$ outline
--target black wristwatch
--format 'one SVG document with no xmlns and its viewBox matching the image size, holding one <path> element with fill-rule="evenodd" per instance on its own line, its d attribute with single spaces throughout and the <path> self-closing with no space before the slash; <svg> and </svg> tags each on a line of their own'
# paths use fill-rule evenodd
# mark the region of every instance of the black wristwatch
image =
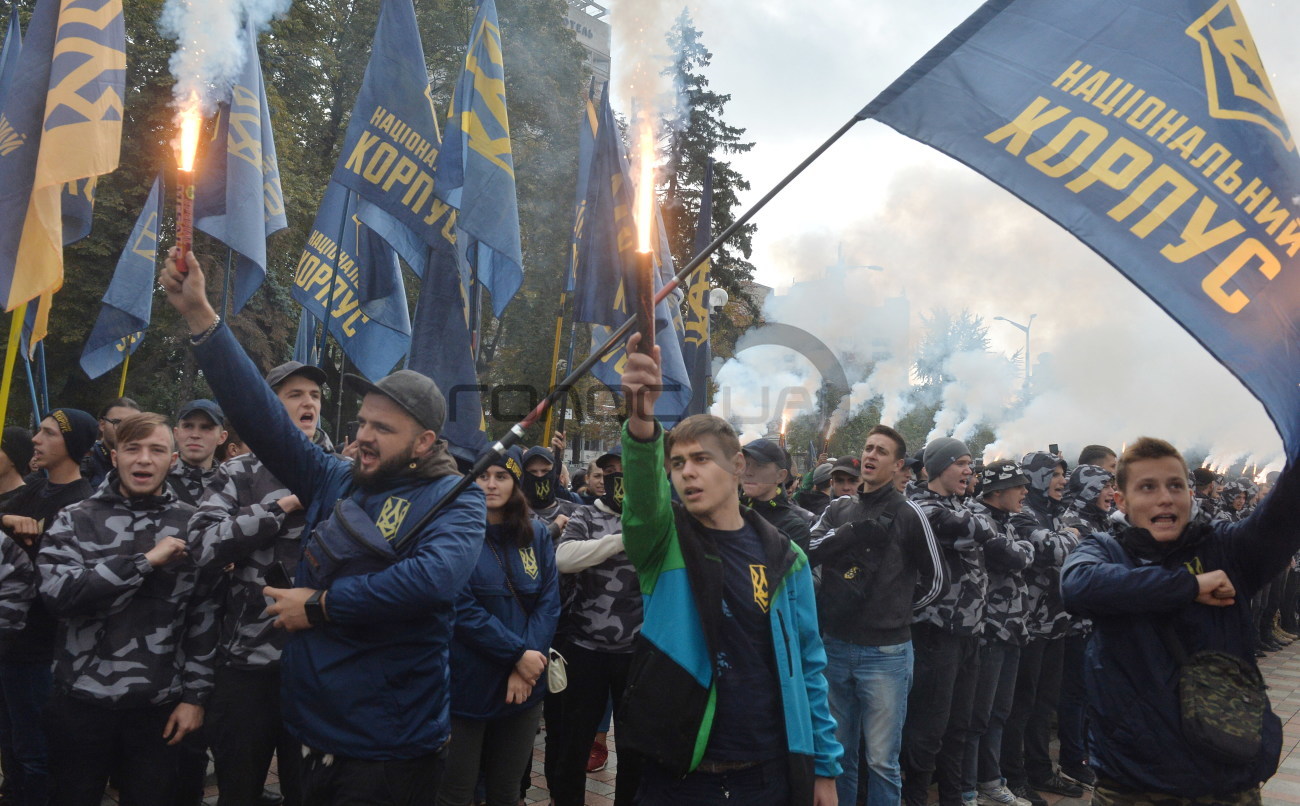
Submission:
<svg viewBox="0 0 1300 806">
<path fill-rule="evenodd" d="M 311 594 L 304 604 L 305 613 L 309 624 L 315 626 L 326 622 L 325 610 L 321 602 L 326 590 L 321 589 L 316 591 Z"/>
</svg>

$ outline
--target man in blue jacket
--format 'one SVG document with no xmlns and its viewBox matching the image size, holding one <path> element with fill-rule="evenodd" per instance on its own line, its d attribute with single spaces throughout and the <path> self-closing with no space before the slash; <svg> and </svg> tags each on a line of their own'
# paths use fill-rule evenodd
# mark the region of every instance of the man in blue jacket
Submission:
<svg viewBox="0 0 1300 806">
<path fill-rule="evenodd" d="M 1192 520 L 1192 497 L 1185 460 L 1171 444 L 1145 436 L 1128 447 L 1119 461 L 1116 502 L 1129 524 L 1115 536 L 1091 533 L 1066 559 L 1061 576 L 1065 607 L 1094 621 L 1084 667 L 1088 704 L 1090 764 L 1098 777 L 1093 804 L 1260 804 L 1259 784 L 1276 772 L 1281 746 L 1280 722 L 1270 709 L 1265 715 L 1260 749 L 1251 760 L 1240 764 L 1225 761 L 1189 740 L 1183 733 L 1178 686 L 1179 666 L 1172 655 L 1170 631 L 1189 656 L 1206 649 L 1231 654 L 1253 668 L 1250 597 L 1279 572 L 1300 546 L 1300 530 L 1294 517 L 1300 490 L 1292 456 L 1275 489 L 1250 518 L 1235 524 L 1208 524 Z"/>
<path fill-rule="evenodd" d="M 178 250 L 173 249 L 159 277 L 170 301 L 186 321 L 197 362 L 228 417 L 263 464 L 298 498 L 306 511 L 305 542 L 294 589 L 266 588 L 277 625 L 294 632 L 282 653 L 282 708 L 288 730 L 304 744 L 303 804 L 433 804 L 450 730 L 448 658 L 456 595 L 466 584 L 482 545 L 486 514 L 483 492 L 474 484 L 426 523 L 424 516 L 457 482 L 456 466 L 439 434 L 445 415 L 445 400 L 431 379 L 405 369 L 374 383 L 348 376 L 365 395 L 358 415 L 357 458 L 351 463 L 320 450 L 295 424 L 207 301 L 204 275 L 192 252 L 185 255 L 188 272 L 177 271 Z"/>
</svg>

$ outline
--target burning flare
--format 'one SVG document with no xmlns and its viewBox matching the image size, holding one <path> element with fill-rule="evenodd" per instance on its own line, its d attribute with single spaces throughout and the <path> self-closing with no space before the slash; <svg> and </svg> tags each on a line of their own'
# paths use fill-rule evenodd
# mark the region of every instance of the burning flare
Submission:
<svg viewBox="0 0 1300 806">
<path fill-rule="evenodd" d="M 194 169 L 194 165 L 200 134 L 202 119 L 200 99 L 196 93 L 191 95 L 184 107 L 179 110 L 177 117 L 180 132 L 179 143 L 178 164 L 180 172 L 191 173 Z"/>
<path fill-rule="evenodd" d="M 635 219 L 637 223 L 638 239 L 637 252 L 647 253 L 652 251 L 651 237 L 654 227 L 654 206 L 655 142 L 653 127 L 649 121 L 643 119 L 639 135 L 639 157 L 640 169 L 638 181 Z"/>
</svg>

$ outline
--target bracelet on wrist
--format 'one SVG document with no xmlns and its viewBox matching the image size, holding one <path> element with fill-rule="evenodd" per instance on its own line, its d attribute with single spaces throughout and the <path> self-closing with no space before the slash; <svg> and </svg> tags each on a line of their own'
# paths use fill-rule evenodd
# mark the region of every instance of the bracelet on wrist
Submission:
<svg viewBox="0 0 1300 806">
<path fill-rule="evenodd" d="M 214 321 L 202 332 L 196 335 L 191 335 L 189 340 L 191 346 L 199 346 L 208 340 L 216 331 L 220 325 L 222 320 L 220 315 L 215 315 Z"/>
</svg>

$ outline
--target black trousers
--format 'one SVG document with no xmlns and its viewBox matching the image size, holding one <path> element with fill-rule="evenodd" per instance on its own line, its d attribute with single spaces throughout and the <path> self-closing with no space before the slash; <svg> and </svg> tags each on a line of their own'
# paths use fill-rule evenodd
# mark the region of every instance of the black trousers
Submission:
<svg viewBox="0 0 1300 806">
<path fill-rule="evenodd" d="M 1089 638 L 1086 634 L 1068 636 L 1064 639 L 1062 668 L 1058 715 L 1058 737 L 1060 744 L 1059 762 L 1064 767 L 1079 768 L 1087 759 L 1085 714 L 1087 697 L 1083 674 L 1085 652 Z"/>
<path fill-rule="evenodd" d="M 969 728 L 970 708 L 972 704 L 971 689 L 978 674 L 974 661 L 973 639 L 964 638 L 927 623 L 919 623 L 912 626 L 912 638 L 915 657 L 913 683 L 908 699 L 900 763 L 903 775 L 903 802 L 912 806 L 925 806 L 928 789 L 935 772 L 939 755 L 945 745 L 955 749 L 955 759 L 946 759 L 942 778 L 960 778 L 961 750 L 955 736 L 950 739 L 948 734 L 959 677 L 965 676 L 971 682 L 963 683 L 965 723 L 961 728 L 963 736 Z"/>
<path fill-rule="evenodd" d="M 622 699 L 633 654 L 599 652 L 571 645 L 563 651 L 567 662 L 568 686 L 561 695 L 563 711 L 563 733 L 559 745 L 559 756 L 552 772 L 548 770 L 548 784 L 554 806 L 581 806 L 585 803 L 586 787 L 586 767 L 593 742 L 609 699 L 613 698 L 615 723 L 620 719 L 623 711 Z M 642 763 L 639 757 L 629 751 L 619 750 L 614 798 L 615 806 L 631 806 L 640 785 Z"/>
<path fill-rule="evenodd" d="M 254 803 L 262 792 L 273 755 L 278 756 L 278 773 L 286 806 L 300 806 L 302 798 L 300 780 L 301 746 L 284 728 L 280 705 L 280 676 L 278 667 L 261 669 L 217 668 L 215 686 L 208 705 L 205 728 L 212 750 L 219 790 L 219 806 L 243 806 Z"/>
<path fill-rule="evenodd" d="M 112 709 L 57 693 L 51 699 L 46 713 L 51 767 L 51 806 L 100 806 L 110 775 L 114 776 L 121 793 L 121 800 L 136 806 L 175 806 L 179 746 L 168 746 L 162 735 L 175 704 L 122 709 Z"/>
<path fill-rule="evenodd" d="M 1300 604 L 1300 572 L 1288 569 L 1285 573 L 1286 580 L 1282 600 L 1282 606 L 1280 626 L 1287 632 L 1295 634 L 1300 628 L 1300 620 L 1298 616 L 1297 609 Z"/>
<path fill-rule="evenodd" d="M 1060 694 L 1064 647 L 1064 638 L 1049 639 L 1035 638 L 1022 648 L 1013 707 L 1004 730 L 1002 752 L 1002 770 L 1011 788 L 1047 780 L 1053 775 L 1053 767 L 1050 755 L 1050 727 Z"/>
<path fill-rule="evenodd" d="M 327 765 L 322 754 L 314 753 L 303 759 L 301 774 L 303 805 L 308 806 L 433 806 L 442 777 L 446 752 L 445 748 L 438 752 L 414 758 L 391 761 L 379 761 L 333 756 Z"/>
</svg>

